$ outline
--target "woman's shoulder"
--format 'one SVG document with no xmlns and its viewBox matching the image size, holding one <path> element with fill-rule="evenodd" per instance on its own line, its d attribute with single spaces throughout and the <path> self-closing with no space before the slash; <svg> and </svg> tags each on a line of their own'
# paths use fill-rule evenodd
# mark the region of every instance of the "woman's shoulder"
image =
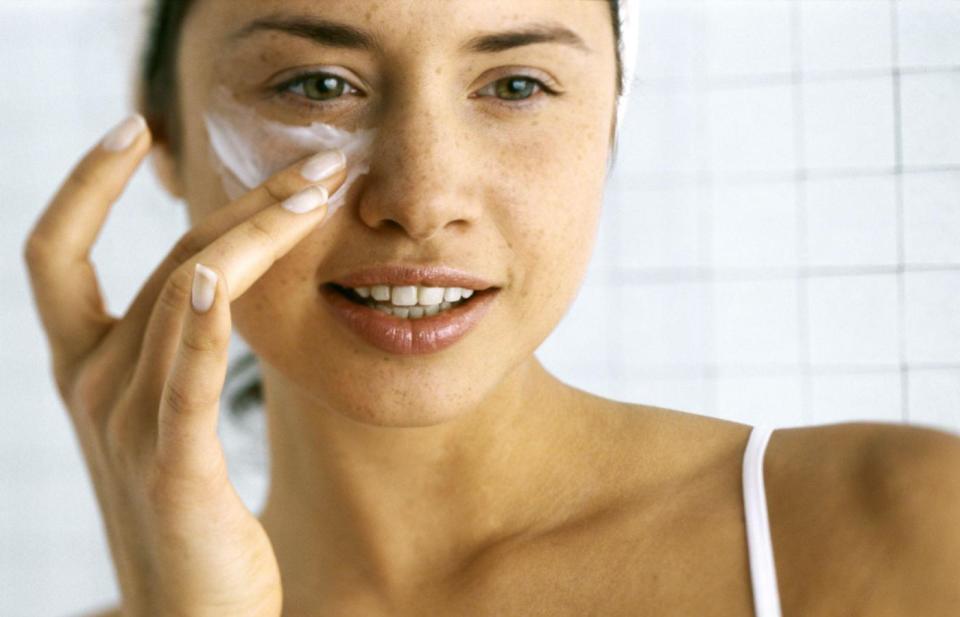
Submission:
<svg viewBox="0 0 960 617">
<path fill-rule="evenodd" d="M 903 522 L 925 512 L 935 512 L 958 505 L 951 500 L 960 500 L 960 435 L 929 427 L 881 422 L 844 422 L 833 424 L 777 428 L 771 436 L 764 464 L 764 473 L 781 491 L 772 498 L 785 498 L 802 491 L 814 491 L 823 498 L 848 501 L 850 506 L 859 506 L 855 514 L 867 516 L 876 521 Z"/>
<path fill-rule="evenodd" d="M 874 615 L 914 614 L 945 615 L 960 605 L 960 524 L 960 436 L 927 427 L 877 422 L 847 422 L 835 424 L 777 429 L 770 439 L 764 463 L 769 518 L 781 597 L 785 606 L 806 606 L 808 614 L 816 614 L 814 607 L 850 606 Z"/>
<path fill-rule="evenodd" d="M 838 607 L 849 608 L 847 614 L 896 615 L 953 615 L 960 604 L 960 445 L 959 435 L 928 427 L 880 422 L 844 422 L 824 425 L 777 427 L 771 436 L 763 460 L 767 505 L 780 594 L 785 613 L 811 615 L 836 614 Z M 692 477 L 707 478 L 714 467 L 723 498 L 713 500 L 738 508 L 743 499 L 740 481 L 745 450 L 753 426 L 666 408 L 621 404 L 618 409 L 652 417 L 670 432 L 674 450 L 690 451 L 688 444 L 697 444 L 701 452 L 694 458 L 701 472 Z"/>
</svg>

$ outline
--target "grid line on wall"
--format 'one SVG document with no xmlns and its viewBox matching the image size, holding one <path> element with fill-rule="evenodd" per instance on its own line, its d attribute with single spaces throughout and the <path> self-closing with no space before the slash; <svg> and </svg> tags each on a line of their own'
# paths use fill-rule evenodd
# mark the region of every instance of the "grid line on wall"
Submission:
<svg viewBox="0 0 960 617">
<path fill-rule="evenodd" d="M 792 72 L 777 72 L 711 76 L 693 84 L 689 81 L 668 77 L 654 77 L 637 79 L 638 87 L 650 88 L 665 92 L 707 89 L 708 90 L 747 89 L 756 87 L 793 85 L 799 77 L 804 83 L 817 83 L 835 81 L 846 81 L 877 78 L 881 79 L 890 78 L 890 68 L 804 70 L 798 77 Z M 901 75 L 941 74 L 960 73 L 960 65 L 928 65 L 926 66 L 902 66 L 898 69 Z M 801 3 L 806 0 L 793 0 Z M 887 0 L 894 3 L 899 0 Z"/>
<path fill-rule="evenodd" d="M 710 374 L 717 374 L 721 369 L 726 377 L 784 377 L 797 376 L 799 366 L 795 363 L 764 362 L 760 363 L 719 363 L 714 361 L 694 364 L 657 364 L 641 365 L 645 376 L 654 378 L 683 379 L 704 371 Z M 837 377 L 851 375 L 888 375 L 897 374 L 900 370 L 900 362 L 892 363 L 864 364 L 839 362 L 834 364 L 822 365 L 812 364 L 809 369 L 810 377 Z M 911 372 L 917 373 L 927 371 L 960 371 L 960 363 L 915 362 L 910 365 Z"/>
<path fill-rule="evenodd" d="M 721 281 L 725 282 L 771 280 L 816 279 L 857 276 L 895 275 L 899 272 L 909 273 L 954 272 L 960 271 L 960 266 L 952 263 L 935 264 L 911 263 L 912 264 L 870 265 L 861 265 L 769 266 L 770 267 L 751 266 L 695 267 L 613 267 L 609 269 L 612 282 L 619 285 L 660 285 L 678 283 Z"/>
<path fill-rule="evenodd" d="M 741 170 L 725 170 L 721 171 L 701 170 L 686 171 L 638 172 L 629 177 L 618 177 L 610 182 L 619 190 L 680 187 L 685 186 L 710 186 L 716 183 L 722 186 L 752 185 L 768 183 L 782 183 L 799 181 L 795 170 L 771 170 L 767 171 Z M 910 175 L 960 172 L 960 165 L 942 164 L 944 165 L 907 165 L 882 167 L 816 168 L 806 168 L 799 182 L 808 183 L 823 180 L 896 176 L 897 174 Z"/>
<path fill-rule="evenodd" d="M 890 9 L 892 29 L 891 54 L 891 68 L 890 75 L 892 82 L 894 138 L 894 182 L 896 213 L 897 268 L 896 275 L 898 336 L 897 337 L 897 349 L 899 364 L 901 421 L 909 422 L 909 370 L 906 359 L 906 308 L 905 269 L 906 260 L 905 249 L 905 236 L 903 174 L 901 74 L 899 64 L 899 0 L 890 0 Z"/>
<path fill-rule="evenodd" d="M 810 329 L 808 276 L 809 251 L 806 203 L 806 179 L 805 118 L 803 108 L 804 67 L 803 62 L 801 0 L 795 0 L 791 6 L 790 23 L 792 40 L 791 45 L 791 90 L 793 106 L 795 171 L 793 180 L 797 187 L 795 201 L 797 260 L 801 265 L 799 274 L 796 278 L 797 298 L 798 357 L 801 401 L 801 421 L 806 424 L 813 423 L 813 389 Z"/>
</svg>

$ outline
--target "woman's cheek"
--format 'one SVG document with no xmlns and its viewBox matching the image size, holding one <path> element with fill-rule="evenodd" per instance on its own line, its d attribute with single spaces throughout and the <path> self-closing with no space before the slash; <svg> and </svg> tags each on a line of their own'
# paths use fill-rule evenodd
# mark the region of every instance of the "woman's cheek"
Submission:
<svg viewBox="0 0 960 617">
<path fill-rule="evenodd" d="M 597 213 L 593 200 L 601 197 L 585 195 L 574 186 L 567 190 L 550 189 L 543 191 L 526 193 L 524 206 L 518 209 L 510 221 L 512 252 L 521 287 L 519 319 L 553 324 L 561 318 L 575 297 L 592 254 L 596 235 Z"/>
<path fill-rule="evenodd" d="M 184 197 L 190 215 L 191 225 L 195 224 L 211 212 L 227 205 L 231 202 L 224 190 L 222 181 L 209 152 L 206 139 L 188 138 L 185 142 L 185 149 L 182 154 L 183 159 L 179 169 L 185 192 Z"/>
</svg>

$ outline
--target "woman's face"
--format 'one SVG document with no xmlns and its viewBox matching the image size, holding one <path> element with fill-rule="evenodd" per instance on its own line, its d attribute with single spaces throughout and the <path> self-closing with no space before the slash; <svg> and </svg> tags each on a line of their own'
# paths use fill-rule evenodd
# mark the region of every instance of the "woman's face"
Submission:
<svg viewBox="0 0 960 617">
<path fill-rule="evenodd" d="M 527 360 L 558 323 L 576 296 L 592 252 L 603 194 L 615 108 L 616 58 L 610 13 L 606 0 L 274 0 L 198 0 L 184 25 L 178 72 L 183 137 L 179 179 L 193 222 L 228 202 L 210 152 L 203 118 L 221 85 L 263 117 L 297 126 L 320 122 L 351 130 L 375 127 L 378 131 L 370 156 L 370 172 L 351 187 L 346 205 L 284 257 L 233 305 L 234 325 L 257 354 L 304 396 L 365 423 L 400 426 L 433 425 L 474 409 Z M 500 288 L 484 318 L 458 343 L 434 353 L 407 355 L 390 354 L 364 341 L 333 317 L 319 291 L 321 285 L 365 267 L 384 264 L 447 265 L 473 273 Z M 479 35 L 528 28 L 535 23 L 564 28 L 580 37 L 490 50 L 466 50 L 466 42 Z M 310 25 L 320 19 L 342 23 L 370 34 L 374 47 L 330 46 L 310 37 Z M 313 71 L 331 74 L 343 82 L 322 78 L 281 89 L 291 78 Z M 294 28 L 247 28 L 257 20 L 298 25 Z"/>
</svg>

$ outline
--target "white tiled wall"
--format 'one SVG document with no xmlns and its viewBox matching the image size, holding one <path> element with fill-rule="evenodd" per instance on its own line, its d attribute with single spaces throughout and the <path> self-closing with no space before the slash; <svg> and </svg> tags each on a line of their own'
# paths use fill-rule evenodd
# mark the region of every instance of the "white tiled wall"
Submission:
<svg viewBox="0 0 960 617">
<path fill-rule="evenodd" d="M 619 162 L 610 183 L 594 261 L 576 303 L 537 355 L 562 379 L 603 395 L 741 421 L 794 425 L 862 419 L 921 423 L 960 433 L 960 3 L 952 0 L 666 0 L 644 2 L 638 82 Z M 76 156 L 128 110 L 128 86 L 142 25 L 140 3 L 134 0 L 0 0 L 0 190 L 6 210 L 0 237 L 3 288 L 0 336 L 0 415 L 0 616 L 73 615 L 116 599 L 117 590 L 95 500 L 73 433 L 49 379 L 46 348 L 29 298 L 20 252 L 24 235 Z M 113 212 L 93 253 L 111 311 L 122 312 L 153 265 L 187 226 L 181 207 L 164 196 L 149 172 L 140 173 Z M 253 509 L 265 494 L 262 418 L 253 414 L 247 427 L 227 421 L 221 426 L 236 484 Z"/>
<path fill-rule="evenodd" d="M 800 60 L 805 71 L 826 72 L 872 69 L 889 70 L 891 65 L 892 41 L 892 14 L 889 1 L 839 0 L 805 0 L 800 8 Z"/>
</svg>

